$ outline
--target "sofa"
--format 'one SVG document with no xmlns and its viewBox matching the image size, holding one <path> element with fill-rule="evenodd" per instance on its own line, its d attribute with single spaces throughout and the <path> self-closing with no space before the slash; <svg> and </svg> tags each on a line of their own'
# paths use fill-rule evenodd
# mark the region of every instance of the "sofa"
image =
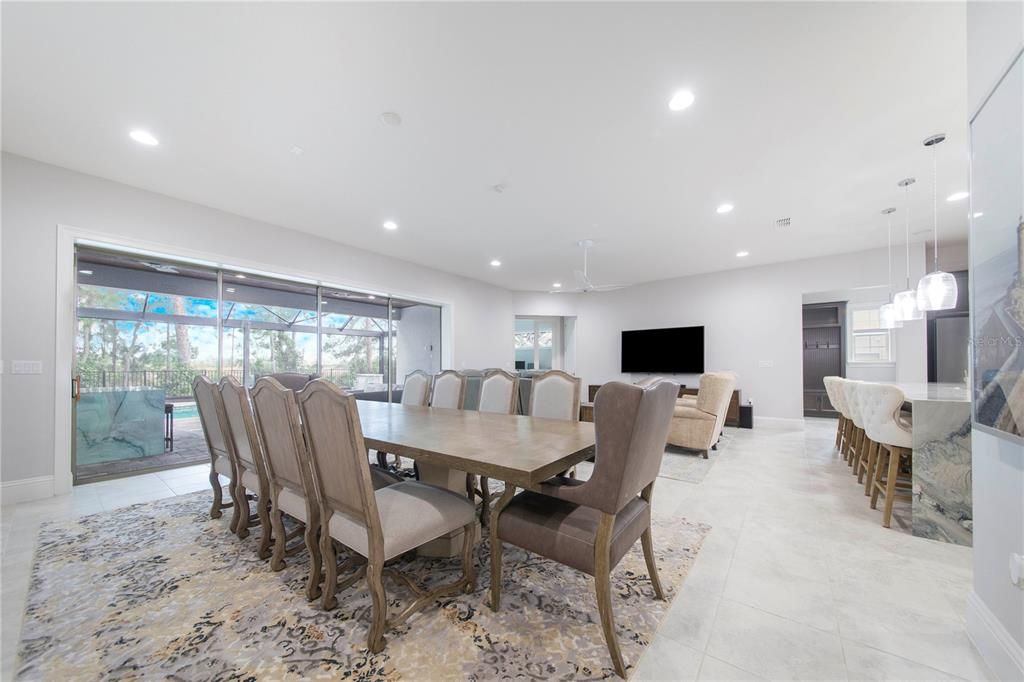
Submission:
<svg viewBox="0 0 1024 682">
<path fill-rule="evenodd" d="M 702 375 L 697 396 L 686 396 L 677 399 L 668 440 L 671 445 L 701 452 L 704 458 L 708 458 L 708 451 L 715 447 L 722 431 L 728 408 L 736 383 L 736 376 L 729 372 L 712 372 Z"/>
</svg>

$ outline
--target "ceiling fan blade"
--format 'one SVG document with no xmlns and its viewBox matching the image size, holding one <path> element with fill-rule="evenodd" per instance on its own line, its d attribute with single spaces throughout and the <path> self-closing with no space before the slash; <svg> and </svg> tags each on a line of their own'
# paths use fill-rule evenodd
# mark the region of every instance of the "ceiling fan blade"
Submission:
<svg viewBox="0 0 1024 682">
<path fill-rule="evenodd" d="M 590 290 L 597 291 L 610 291 L 622 289 L 627 287 L 629 285 L 592 285 Z"/>
<path fill-rule="evenodd" d="M 558 289 L 554 290 L 549 290 L 548 293 L 551 294 L 571 294 L 584 293 L 584 290 L 580 289 Z"/>
</svg>

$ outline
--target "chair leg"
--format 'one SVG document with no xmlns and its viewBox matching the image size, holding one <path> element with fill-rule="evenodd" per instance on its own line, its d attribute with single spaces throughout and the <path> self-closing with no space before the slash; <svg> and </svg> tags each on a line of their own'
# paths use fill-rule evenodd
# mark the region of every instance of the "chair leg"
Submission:
<svg viewBox="0 0 1024 682">
<path fill-rule="evenodd" d="M 610 551 L 611 537 L 614 526 L 614 515 L 602 513 L 595 544 L 595 580 L 596 594 L 604 637 L 616 672 L 622 678 L 626 677 L 625 667 L 619 647 L 614 627 L 614 617 L 611 600 L 610 579 Z"/>
<path fill-rule="evenodd" d="M 876 460 L 874 478 L 871 484 L 870 509 L 877 509 L 877 502 L 882 483 L 882 472 L 888 468 L 888 462 L 891 457 L 891 453 L 888 447 L 879 443 L 879 451 Z"/>
<path fill-rule="evenodd" d="M 502 544 L 498 536 L 499 518 L 502 511 L 512 499 L 516 487 L 506 482 L 505 490 L 491 511 L 490 530 L 491 574 L 491 609 L 497 612 L 500 608 L 502 573 Z"/>
<path fill-rule="evenodd" d="M 276 572 L 284 569 L 286 565 L 284 558 L 286 549 L 286 534 L 282 518 L 282 512 L 274 504 L 270 514 L 270 518 L 273 532 L 274 544 L 271 561 L 271 569 Z"/>
<path fill-rule="evenodd" d="M 706 449 L 702 451 L 702 456 L 704 459 L 708 459 L 709 457 L 708 450 Z"/>
<path fill-rule="evenodd" d="M 332 610 L 338 605 L 335 596 L 337 588 L 337 558 L 333 541 L 329 533 L 325 531 L 320 534 L 320 548 L 321 558 L 324 565 L 324 585 L 321 595 L 321 608 L 325 610 Z"/>
<path fill-rule="evenodd" d="M 841 446 L 842 434 L 844 425 L 844 421 L 842 416 L 838 417 L 837 425 L 835 443 L 835 449 L 839 450 Z"/>
<path fill-rule="evenodd" d="M 321 531 L 320 517 L 319 510 L 314 509 L 308 514 L 309 518 L 305 526 L 304 539 L 309 555 L 310 566 L 306 589 L 306 599 L 311 602 L 320 596 L 320 583 L 322 579 L 322 558 L 318 536 Z M 324 528 L 324 535 L 329 535 Z"/>
<path fill-rule="evenodd" d="M 656 598 L 663 601 L 665 598 L 659 576 L 653 549 L 653 544 L 651 528 L 648 526 L 641 536 L 642 546 L 649 575 Z"/>
<path fill-rule="evenodd" d="M 463 573 L 463 577 L 466 582 L 463 588 L 463 593 L 470 594 L 475 591 L 477 580 L 474 559 L 475 536 L 476 522 L 465 525 L 464 528 L 461 558 Z"/>
<path fill-rule="evenodd" d="M 489 487 L 489 478 L 481 475 L 480 482 L 480 489 L 482 502 L 481 517 L 481 523 L 483 527 L 487 527 L 489 523 L 491 500 L 491 495 Z"/>
<path fill-rule="evenodd" d="M 271 546 L 273 539 L 273 533 L 270 519 L 269 502 L 269 495 L 266 491 L 262 491 L 257 502 L 257 513 L 260 521 L 261 531 L 260 545 L 258 555 L 260 559 L 267 559 L 271 554 Z"/>
<path fill-rule="evenodd" d="M 873 462 L 877 454 L 878 443 L 871 441 L 868 446 L 867 451 L 858 465 L 857 470 L 857 476 L 858 484 L 864 484 L 865 473 L 870 480 L 870 473 L 873 469 Z"/>
<path fill-rule="evenodd" d="M 882 526 L 886 528 L 890 528 L 892 513 L 896 490 L 897 479 L 899 474 L 900 454 L 900 449 L 896 448 L 890 449 L 888 472 L 885 490 L 885 497 L 883 511 Z"/>
<path fill-rule="evenodd" d="M 244 539 L 250 534 L 248 529 L 250 513 L 249 501 L 247 497 L 246 489 L 239 479 L 237 485 L 232 485 L 232 495 L 234 503 L 234 507 L 233 520 L 234 526 L 233 530 L 239 539 Z"/>
<path fill-rule="evenodd" d="M 387 616 L 387 603 L 382 574 L 383 567 L 382 562 L 371 561 L 367 568 L 366 576 L 372 599 L 372 619 L 368 635 L 368 648 L 371 653 L 378 653 L 384 649 L 385 641 L 384 633 Z"/>
<path fill-rule="evenodd" d="M 218 472 L 211 466 L 209 477 L 209 481 L 213 490 L 213 501 L 210 512 L 210 519 L 218 519 L 223 515 L 221 514 L 223 493 L 220 482 Z"/>
<path fill-rule="evenodd" d="M 383 469 L 387 470 L 387 457 L 385 452 L 378 450 L 376 454 L 378 466 Z"/>
</svg>

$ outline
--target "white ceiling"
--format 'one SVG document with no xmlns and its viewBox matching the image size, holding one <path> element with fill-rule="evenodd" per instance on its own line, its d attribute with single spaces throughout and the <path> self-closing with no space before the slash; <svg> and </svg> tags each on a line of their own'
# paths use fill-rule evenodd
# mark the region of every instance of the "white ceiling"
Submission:
<svg viewBox="0 0 1024 682">
<path fill-rule="evenodd" d="M 885 245 L 883 207 L 903 205 L 895 182 L 908 174 L 919 178 L 912 199 L 912 231 L 931 227 L 931 158 L 920 142 L 934 131 L 949 134 L 939 153 L 940 240 L 966 239 L 966 202 L 947 204 L 944 196 L 968 186 L 963 3 L 407 4 L 3 3 L 3 146 L 4 150 L 515 289 L 547 289 L 555 279 L 570 283 L 581 258 L 575 241 L 592 237 L 591 276 L 598 283 L 630 283 Z M 693 89 L 697 102 L 685 112 L 670 113 L 666 101 L 679 88 Z M 149 149 L 127 138 L 134 127 L 150 129 L 162 143 Z M 380 122 L 385 110 L 401 113 L 400 128 Z M 736 205 L 734 213 L 717 216 L 715 207 L 726 200 Z M 791 216 L 792 228 L 777 231 L 773 222 Z M 399 221 L 394 233 L 380 229 L 384 219 Z"/>
</svg>

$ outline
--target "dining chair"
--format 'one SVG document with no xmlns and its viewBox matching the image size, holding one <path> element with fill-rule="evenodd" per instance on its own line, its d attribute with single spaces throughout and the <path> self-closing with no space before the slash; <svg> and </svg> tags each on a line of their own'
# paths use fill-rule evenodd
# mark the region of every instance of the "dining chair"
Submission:
<svg viewBox="0 0 1024 682">
<path fill-rule="evenodd" d="M 225 376 L 220 380 L 219 391 L 224 404 L 226 420 L 235 448 L 238 476 L 236 480 L 236 500 L 243 505 L 244 510 L 240 516 L 240 521 L 235 531 L 239 538 L 245 538 L 254 522 L 250 514 L 248 490 L 256 495 L 256 523 L 260 524 L 261 534 L 258 556 L 263 560 L 271 555 L 272 530 L 270 519 L 270 486 L 262 446 L 257 433 L 254 417 L 247 389 L 234 376 Z"/>
<path fill-rule="evenodd" d="M 502 542 L 506 542 L 593 576 L 604 637 L 617 674 L 625 678 L 625 667 L 614 630 L 610 572 L 640 538 L 655 599 L 665 599 L 658 575 L 651 531 L 651 502 L 654 483 L 658 475 L 678 391 L 677 384 L 665 381 L 643 388 L 619 382 L 605 383 L 596 394 L 594 407 L 595 463 L 591 477 L 587 481 L 557 477 L 540 485 L 536 492 L 526 491 L 514 495 L 515 486 L 508 486 L 491 514 L 491 609 L 499 611 L 502 582 Z"/>
<path fill-rule="evenodd" d="M 837 392 L 838 394 L 838 382 L 840 378 L 836 376 L 825 376 L 822 380 L 829 403 L 838 415 L 834 448 L 839 451 L 844 423 L 844 418 L 839 410 Z"/>
<path fill-rule="evenodd" d="M 318 377 L 314 374 L 310 374 L 294 372 L 282 372 L 266 375 L 278 381 L 281 385 L 290 390 L 296 391 L 300 390 L 310 381 Z"/>
<path fill-rule="evenodd" d="M 882 526 L 889 529 L 895 498 L 911 499 L 912 481 L 912 426 L 903 420 L 901 411 L 905 398 L 903 391 L 896 386 L 866 382 L 861 388 L 863 397 L 862 408 L 866 434 L 872 445 L 863 468 L 866 478 L 865 491 L 871 493 L 870 508 L 875 509 L 880 495 L 884 498 Z"/>
<path fill-rule="evenodd" d="M 385 646 L 384 630 L 401 625 L 412 615 L 441 597 L 475 590 L 476 577 L 473 559 L 475 508 L 468 500 L 450 491 L 416 481 L 406 481 L 378 490 L 372 488 L 364 441 L 355 399 L 327 381 L 316 380 L 297 394 L 303 429 L 309 449 L 315 499 L 323 524 L 320 537 L 320 551 L 324 561 L 325 573 L 321 604 L 325 610 L 336 607 L 336 592 L 347 588 L 365 575 L 373 604 L 367 647 L 374 653 L 380 652 Z M 392 566 L 384 567 L 386 562 L 424 543 L 459 529 L 465 532 L 461 557 L 463 573 L 459 579 L 429 590 L 422 588 Z M 417 598 L 392 618 L 388 618 L 388 600 L 383 581 L 384 575 L 396 579 L 413 591 Z M 334 540 L 367 560 L 339 583 Z"/>
<path fill-rule="evenodd" d="M 254 411 L 257 434 L 265 452 L 271 506 L 270 519 L 274 541 L 270 569 L 279 571 L 286 567 L 285 557 L 301 550 L 304 544 L 310 555 L 310 569 L 306 585 L 306 598 L 311 601 L 320 595 L 321 567 L 320 547 L 317 535 L 319 530 L 319 508 L 315 503 L 308 452 L 302 431 L 295 391 L 288 390 L 274 378 L 261 377 L 250 392 Z M 285 513 L 305 525 L 286 535 L 283 519 Z M 287 543 L 302 532 L 304 540 L 288 548 Z"/>
<path fill-rule="evenodd" d="M 519 391 L 519 377 L 501 369 L 490 369 L 485 371 L 481 382 L 479 406 L 477 410 L 481 412 L 511 415 L 515 414 Z M 490 498 L 489 479 L 485 476 L 480 476 L 478 488 L 475 475 L 469 474 L 467 484 L 471 499 L 478 495 L 481 500 L 481 522 L 485 527 L 489 521 L 490 509 Z"/>
<path fill-rule="evenodd" d="M 844 377 L 835 376 L 831 377 L 826 377 L 826 380 L 831 379 L 832 393 L 829 397 L 833 406 L 839 414 L 839 425 L 837 428 L 836 449 L 840 454 L 844 453 L 846 444 L 852 428 L 852 423 L 850 419 L 845 396 L 845 390 L 844 385 L 847 380 Z"/>
<path fill-rule="evenodd" d="M 412 406 L 428 406 L 433 377 L 425 371 L 415 370 L 406 375 L 402 391 L 401 404 Z M 379 468 L 388 470 L 387 452 L 377 451 L 377 461 Z M 395 468 L 400 469 L 402 465 L 401 457 L 395 454 Z"/>
<path fill-rule="evenodd" d="M 430 404 L 433 408 L 463 409 L 466 387 L 466 376 L 459 372 L 452 370 L 446 370 L 441 372 L 434 378 Z"/>
<path fill-rule="evenodd" d="M 536 417 L 578 421 L 579 417 L 581 379 L 561 370 L 548 370 L 533 377 L 528 409 L 528 415 Z"/>
<path fill-rule="evenodd" d="M 852 468 L 856 454 L 860 451 L 864 437 L 858 390 L 863 382 L 856 380 L 846 379 L 843 384 L 844 394 L 850 419 L 853 425 L 850 436 L 844 454 L 844 459 Z"/>
<path fill-rule="evenodd" d="M 229 526 L 232 532 L 236 532 L 241 518 L 240 506 L 236 497 L 236 481 L 238 477 L 233 445 L 231 441 L 222 399 L 215 383 L 198 373 L 192 380 L 192 388 L 203 433 L 211 459 L 209 481 L 213 491 L 213 500 L 209 518 L 216 519 L 221 517 L 223 509 L 233 508 L 233 514 Z M 219 476 L 228 478 L 228 487 L 232 502 L 223 503 L 223 491 Z"/>
</svg>

